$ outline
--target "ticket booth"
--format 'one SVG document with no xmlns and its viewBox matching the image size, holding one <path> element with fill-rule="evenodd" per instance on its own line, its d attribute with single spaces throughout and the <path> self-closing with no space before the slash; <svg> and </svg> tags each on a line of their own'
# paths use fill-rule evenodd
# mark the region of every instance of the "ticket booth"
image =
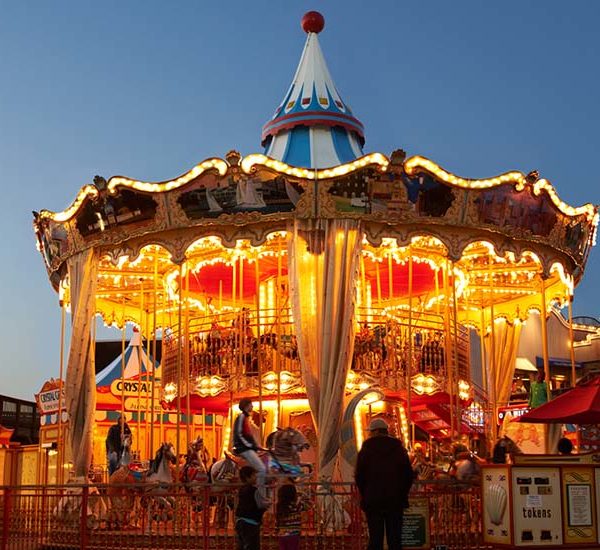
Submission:
<svg viewBox="0 0 600 550">
<path fill-rule="evenodd" d="M 485 543 L 498 547 L 513 548 L 531 547 L 542 548 L 560 547 L 569 548 L 600 548 L 599 516 L 598 505 L 600 497 L 600 455 L 590 454 L 561 456 L 553 455 L 520 455 L 515 457 L 515 465 L 491 465 L 483 467 L 482 495 L 483 513 L 483 539 Z"/>
</svg>

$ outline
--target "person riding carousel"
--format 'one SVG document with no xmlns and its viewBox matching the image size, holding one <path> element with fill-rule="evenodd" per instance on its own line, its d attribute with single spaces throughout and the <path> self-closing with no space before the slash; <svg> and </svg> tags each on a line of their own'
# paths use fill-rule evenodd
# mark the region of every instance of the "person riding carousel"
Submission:
<svg viewBox="0 0 600 550">
<path fill-rule="evenodd" d="M 109 429 L 105 443 L 107 455 L 109 476 L 113 474 L 118 467 L 123 453 L 123 441 L 125 436 L 131 436 L 131 431 L 127 423 L 121 414 L 117 419 L 116 423 Z"/>
<path fill-rule="evenodd" d="M 233 425 L 233 451 L 235 455 L 244 458 L 246 462 L 256 470 L 257 474 L 257 484 L 260 490 L 265 486 L 266 469 L 265 466 L 257 453 L 259 447 L 253 435 L 252 424 L 250 416 L 253 409 L 253 404 L 251 398 L 242 398 L 238 404 L 240 411 Z"/>
</svg>

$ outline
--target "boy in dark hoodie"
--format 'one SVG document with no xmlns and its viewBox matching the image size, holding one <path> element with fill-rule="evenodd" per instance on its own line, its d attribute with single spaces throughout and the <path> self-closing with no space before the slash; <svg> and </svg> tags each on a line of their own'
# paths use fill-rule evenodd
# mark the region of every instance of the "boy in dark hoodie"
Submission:
<svg viewBox="0 0 600 550">
<path fill-rule="evenodd" d="M 262 493 L 257 487 L 257 470 L 250 466 L 243 466 L 240 470 L 240 479 L 244 485 L 240 488 L 238 496 L 238 503 L 236 509 L 236 516 L 235 527 L 238 543 L 238 550 L 260 550 L 260 530 L 263 514 L 270 504 L 269 499 L 265 498 Z"/>
</svg>

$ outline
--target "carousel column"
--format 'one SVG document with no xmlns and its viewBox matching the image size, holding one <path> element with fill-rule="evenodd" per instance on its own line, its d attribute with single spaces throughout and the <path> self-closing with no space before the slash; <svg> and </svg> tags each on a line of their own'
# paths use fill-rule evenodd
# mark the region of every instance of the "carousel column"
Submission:
<svg viewBox="0 0 600 550">
<path fill-rule="evenodd" d="M 340 447 L 339 436 L 342 423 L 342 413 L 347 373 L 352 362 L 355 328 L 354 310 L 356 281 L 362 242 L 362 233 L 359 222 L 354 220 L 321 220 L 318 226 L 307 224 L 299 227 L 303 222 L 296 221 L 289 245 L 291 295 L 293 299 L 293 315 L 303 376 L 312 413 L 316 425 L 318 441 L 318 476 L 330 478 L 334 472 Z"/>
<path fill-rule="evenodd" d="M 70 299 L 72 314 L 72 329 L 65 387 L 65 399 L 67 411 L 69 415 L 69 442 L 70 458 L 73 462 L 76 476 L 86 480 L 92 459 L 93 433 L 96 393 L 94 355 L 91 324 L 94 323 L 98 265 L 98 253 L 93 249 L 89 249 L 69 259 L 68 266 L 70 289 Z"/>
</svg>

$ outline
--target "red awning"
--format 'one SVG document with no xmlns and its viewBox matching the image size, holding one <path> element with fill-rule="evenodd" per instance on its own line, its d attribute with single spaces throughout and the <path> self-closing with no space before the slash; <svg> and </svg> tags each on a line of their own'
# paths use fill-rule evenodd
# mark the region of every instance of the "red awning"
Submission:
<svg viewBox="0 0 600 550">
<path fill-rule="evenodd" d="M 0 425 L 0 446 L 7 446 L 10 444 L 10 440 L 14 431 L 14 429 L 6 428 Z"/>
<path fill-rule="evenodd" d="M 574 388 L 519 417 L 518 422 L 535 423 L 593 424 L 600 424 L 600 377 L 596 377 L 588 383 Z"/>
</svg>

